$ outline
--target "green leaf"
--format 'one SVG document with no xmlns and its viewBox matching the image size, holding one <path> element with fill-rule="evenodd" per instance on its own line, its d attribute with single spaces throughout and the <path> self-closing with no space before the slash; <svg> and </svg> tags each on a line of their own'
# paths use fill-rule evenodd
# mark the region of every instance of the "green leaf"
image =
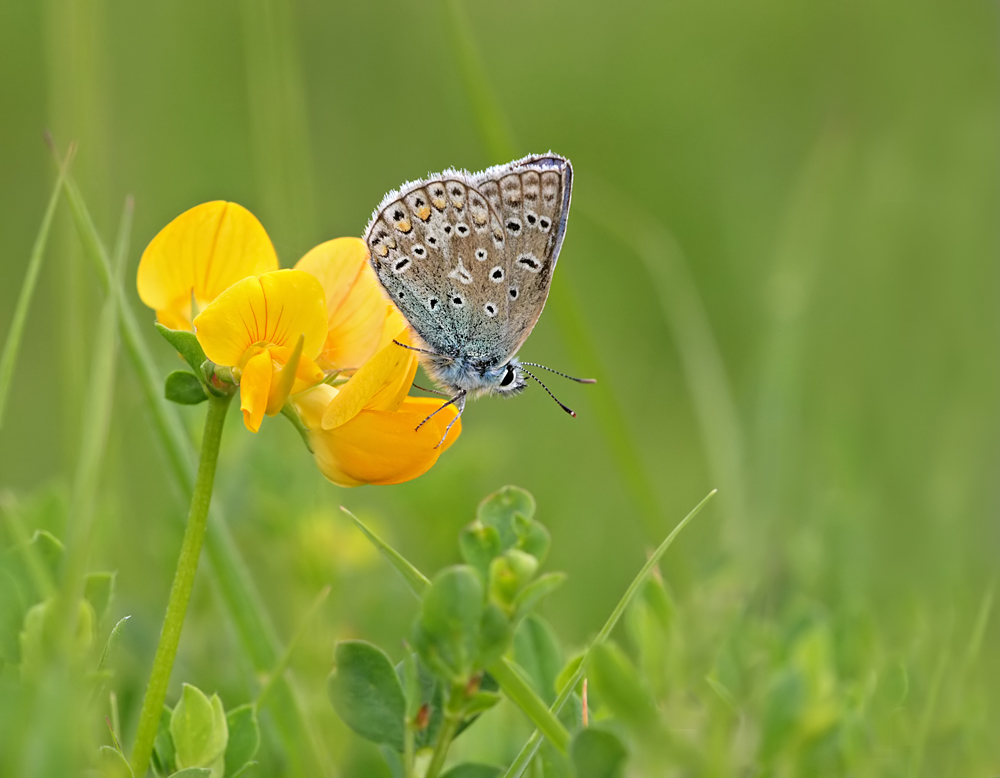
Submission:
<svg viewBox="0 0 1000 778">
<path fill-rule="evenodd" d="M 155 326 L 160 333 L 178 352 L 195 372 L 196 374 L 200 374 L 203 365 L 207 358 L 196 336 L 193 332 L 185 330 L 172 330 L 156 321 Z"/>
<path fill-rule="evenodd" d="M 164 706 L 162 710 L 157 733 L 154 743 L 154 747 L 151 761 L 154 773 L 164 778 L 173 773 L 176 769 L 175 751 L 170 731 L 172 712 L 169 707 Z"/>
<path fill-rule="evenodd" d="M 538 562 L 535 557 L 517 549 L 511 549 L 492 561 L 490 568 L 490 593 L 493 598 L 508 607 L 512 606 L 517 595 L 531 580 L 537 571 Z"/>
<path fill-rule="evenodd" d="M 493 707 L 502 699 L 500 694 L 493 692 L 479 691 L 465 702 L 462 708 L 462 715 L 467 718 L 476 716 Z"/>
<path fill-rule="evenodd" d="M 3 557 L 4 566 L 20 592 L 25 607 L 29 607 L 51 596 L 54 592 L 54 582 L 58 580 L 59 571 L 64 557 L 64 547 L 61 541 L 46 530 L 37 530 L 28 541 L 11 548 Z"/>
<path fill-rule="evenodd" d="M 171 774 L 170 778 L 214 778 L 212 769 L 193 767 L 191 768 L 186 768 L 172 774 Z"/>
<path fill-rule="evenodd" d="M 509 646 L 512 636 L 512 624 L 501 609 L 495 604 L 491 602 L 486 604 L 480 624 L 476 669 L 489 666 L 501 657 Z"/>
<path fill-rule="evenodd" d="M 483 525 L 495 527 L 499 534 L 503 549 L 514 547 L 518 542 L 519 536 L 515 528 L 515 516 L 519 514 L 525 519 L 532 519 L 535 512 L 535 500 L 529 492 L 514 486 L 506 486 L 483 499 L 477 510 L 477 518 Z"/>
<path fill-rule="evenodd" d="M 513 645 L 514 660 L 525 671 L 536 691 L 547 704 L 551 705 L 556 695 L 556 681 L 562 662 L 559 643 L 552 629 L 545 620 L 531 613 L 520 623 L 514 636 Z"/>
<path fill-rule="evenodd" d="M 134 778 L 134 775 L 127 761 L 120 751 L 110 746 L 104 745 L 99 748 L 99 767 L 102 778 Z"/>
<path fill-rule="evenodd" d="M 591 687 L 603 703 L 620 719 L 633 728 L 647 733 L 657 725 L 659 717 L 657 709 L 645 683 L 641 679 L 629 659 L 617 645 L 609 641 L 595 646 L 591 654 L 588 674 Z"/>
<path fill-rule="evenodd" d="M 421 609 L 413 628 L 413 645 L 430 670 L 447 682 L 467 680 L 472 674 L 474 662 L 480 651 L 480 625 L 484 611 L 484 592 L 479 576 L 471 566 L 455 566 L 442 570 L 433 580 L 423 599 Z"/>
<path fill-rule="evenodd" d="M 179 768 L 196 767 L 210 767 L 213 778 L 222 778 L 224 767 L 222 760 L 228 741 L 228 727 L 222 703 L 217 694 L 209 698 L 194 685 L 184 684 L 181 699 L 173 711 L 169 729 L 174 744 L 176 764 Z"/>
<path fill-rule="evenodd" d="M 380 648 L 364 641 L 344 641 L 338 643 L 335 650 L 335 668 L 328 680 L 328 693 L 334 708 L 347 725 L 359 735 L 373 742 L 393 746 L 398 752 L 403 750 L 404 725 L 406 704 L 402 686 L 389 658 Z"/>
<path fill-rule="evenodd" d="M 250 765 L 260 747 L 260 731 L 257 719 L 256 707 L 250 703 L 230 710 L 226 716 L 229 737 L 225 753 L 225 778 L 234 778 Z"/>
<path fill-rule="evenodd" d="M 523 551 L 535 557 L 540 567 L 547 558 L 551 544 L 551 535 L 546 527 L 537 521 L 530 521 L 521 532 L 518 547 Z"/>
<path fill-rule="evenodd" d="M 611 732 L 594 728 L 582 729 L 574 738 L 571 747 L 571 754 L 577 778 L 617 778 L 623 774 L 628 753 L 620 740 Z"/>
<path fill-rule="evenodd" d="M 98 665 L 98 670 L 104 669 L 110 660 L 123 632 L 126 622 L 132 617 L 126 616 L 117 622 L 111 631 L 101 655 Z"/>
<path fill-rule="evenodd" d="M 503 768 L 501 767 L 479 763 L 464 763 L 455 766 L 442 775 L 442 778 L 495 778 L 503 772 Z"/>
<path fill-rule="evenodd" d="M 566 575 L 562 573 L 549 573 L 532 582 L 521 591 L 514 600 L 515 618 L 520 618 L 529 614 L 539 602 L 561 586 L 566 581 Z"/>
<path fill-rule="evenodd" d="M 489 576 L 490 564 L 502 551 L 499 533 L 494 526 L 486 526 L 477 520 L 466 526 L 462 531 L 459 537 L 460 551 L 463 559 L 478 570 L 486 581 Z"/>
<path fill-rule="evenodd" d="M 170 372 L 165 381 L 164 397 L 171 402 L 184 405 L 195 405 L 207 400 L 208 396 L 200 380 L 193 373 L 182 370 Z"/>
<path fill-rule="evenodd" d="M 88 574 L 85 579 L 84 590 L 84 597 L 89 601 L 99 622 L 105 616 L 113 594 L 116 576 L 115 572 L 97 572 Z"/>
</svg>

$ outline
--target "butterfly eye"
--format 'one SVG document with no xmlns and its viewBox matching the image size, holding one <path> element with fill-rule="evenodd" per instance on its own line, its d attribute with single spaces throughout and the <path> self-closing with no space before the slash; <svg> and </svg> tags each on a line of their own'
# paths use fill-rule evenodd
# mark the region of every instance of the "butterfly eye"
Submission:
<svg viewBox="0 0 1000 778">
<path fill-rule="evenodd" d="M 500 383 L 500 387 L 507 387 L 513 382 L 515 375 L 514 370 L 509 364 L 506 369 L 506 373 Z"/>
</svg>

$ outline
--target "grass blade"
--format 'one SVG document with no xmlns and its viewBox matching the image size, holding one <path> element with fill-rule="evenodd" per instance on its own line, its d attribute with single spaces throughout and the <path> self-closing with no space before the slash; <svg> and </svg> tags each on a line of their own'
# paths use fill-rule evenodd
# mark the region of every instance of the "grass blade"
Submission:
<svg viewBox="0 0 1000 778">
<path fill-rule="evenodd" d="M 698 418 L 702 438 L 713 474 L 722 488 L 731 532 L 745 525 L 747 505 L 742 427 L 724 362 L 700 295 L 683 253 L 673 235 L 625 194 L 606 185 L 597 184 L 579 203 L 586 216 L 618 239 L 638 256 L 651 280 L 660 303 L 661 312 L 674 338 L 681 359 L 684 377 Z"/>
<path fill-rule="evenodd" d="M 425 576 L 398 552 L 380 538 L 348 509 L 341 505 L 341 510 L 348 515 L 359 529 L 376 547 L 389 562 L 401 575 L 412 593 L 419 599 L 430 584 L 430 580 Z"/>
<path fill-rule="evenodd" d="M 28 313 L 40 272 L 54 215 L 61 194 L 64 181 L 75 154 L 75 144 L 71 144 L 61 166 L 28 261 L 28 265 L 8 332 L 0 362 L 0 429 L 2 429 L 6 406 L 18 354 Z"/>
<path fill-rule="evenodd" d="M 121 297 L 118 292 L 126 260 L 134 207 L 131 198 L 127 198 L 121 219 L 114 255 L 114 282 L 102 308 L 92 350 L 93 355 L 83 415 L 84 421 L 68 516 L 65 542 L 66 556 L 61 585 L 62 615 L 69 617 L 65 627 L 65 634 L 73 634 L 77 617 L 75 605 L 83 593 L 84 579 L 89 555 L 98 486 L 112 414 L 118 351 L 119 312 Z"/>
<path fill-rule="evenodd" d="M 584 675 L 587 665 L 595 646 L 607 640 L 631 601 L 638 592 L 643 583 L 679 534 L 695 517 L 715 494 L 717 490 L 713 490 L 678 524 L 650 557 L 634 579 L 585 653 L 576 671 L 560 692 L 550 710 L 555 716 L 559 713 Z M 541 732 L 535 731 L 515 759 L 502 778 L 521 778 L 541 744 L 542 740 Z"/>
</svg>

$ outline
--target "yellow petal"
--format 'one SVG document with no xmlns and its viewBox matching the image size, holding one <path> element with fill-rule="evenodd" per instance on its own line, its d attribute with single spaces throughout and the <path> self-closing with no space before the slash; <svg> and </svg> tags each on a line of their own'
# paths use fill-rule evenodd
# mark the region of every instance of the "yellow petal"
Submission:
<svg viewBox="0 0 1000 778">
<path fill-rule="evenodd" d="M 454 405 L 447 407 L 419 429 L 414 428 L 442 403 L 429 398 L 408 398 L 395 412 L 363 410 L 346 423 L 332 430 L 318 430 L 309 435 L 319 469 L 330 481 L 345 487 L 367 484 L 395 484 L 411 480 L 426 472 L 461 433 L 461 422 L 457 419 L 444 444 L 436 448 L 447 426 L 457 415 Z"/>
<path fill-rule="evenodd" d="M 278 260 L 270 240 L 260 222 L 246 209 L 235 203 L 216 201 L 196 206 L 177 217 L 155 236 L 142 255 L 137 276 L 138 292 L 144 303 L 155 310 L 160 323 L 175 329 L 190 329 L 193 316 L 234 283 L 248 276 L 255 276 L 278 268 Z M 192 296 L 198 311 L 191 311 Z"/>
<path fill-rule="evenodd" d="M 339 389 L 328 384 L 320 384 L 299 393 L 293 394 L 290 399 L 301 420 L 308 430 L 317 430 L 322 428 L 322 419 L 324 413 L 338 393 Z"/>
<path fill-rule="evenodd" d="M 328 329 L 326 341 L 319 362 L 326 369 L 357 369 L 384 345 L 385 322 L 395 309 L 389 305 L 374 272 L 368 262 L 369 254 L 363 241 L 357 238 L 339 238 L 319 245 L 306 254 L 294 267 L 314 275 L 321 282 L 326 294 Z M 392 330 L 393 335 L 405 326 L 404 322 Z"/>
<path fill-rule="evenodd" d="M 296 270 L 279 270 L 239 281 L 222 293 L 195 318 L 194 324 L 198 339 L 209 359 L 218 364 L 233 366 L 238 365 L 251 345 L 260 344 L 292 347 L 301 333 L 305 335 L 303 356 L 311 361 L 319 354 L 326 332 L 326 317 L 324 293 L 318 281 L 308 273 Z"/>
<path fill-rule="evenodd" d="M 362 366 L 341 389 L 324 414 L 322 425 L 325 429 L 333 429 L 349 421 L 363 409 L 392 411 L 399 405 L 409 388 L 416 370 L 415 352 L 390 342 Z M 405 331 L 398 334 L 401 343 L 405 343 L 408 336 Z"/>
<path fill-rule="evenodd" d="M 243 370 L 240 382 L 241 408 L 243 414 L 245 426 L 252 432 L 257 433 L 266 410 L 268 397 L 271 388 L 272 370 L 272 360 L 270 355 L 267 351 L 263 351 L 249 360 Z"/>
</svg>

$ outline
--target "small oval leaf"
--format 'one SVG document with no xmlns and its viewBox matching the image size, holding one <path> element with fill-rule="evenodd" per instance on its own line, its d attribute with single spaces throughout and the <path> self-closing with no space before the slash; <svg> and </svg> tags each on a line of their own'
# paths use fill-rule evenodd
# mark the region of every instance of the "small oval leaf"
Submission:
<svg viewBox="0 0 1000 778">
<path fill-rule="evenodd" d="M 207 400 L 208 396 L 197 376 L 187 371 L 180 370 L 170 373 L 167 377 L 165 383 L 165 398 L 172 402 L 185 405 L 195 405 Z"/>
<path fill-rule="evenodd" d="M 618 738 L 610 732 L 594 728 L 583 729 L 574 737 L 570 751 L 577 778 L 619 778 L 624 772 L 627 751 Z"/>
<path fill-rule="evenodd" d="M 336 667 L 328 679 L 328 693 L 334 708 L 347 725 L 359 735 L 375 743 L 390 745 L 398 751 L 403 751 L 404 720 L 406 705 L 402 686 L 389 658 L 381 649 L 365 641 L 344 641 L 337 644 L 335 652 Z"/>
</svg>

